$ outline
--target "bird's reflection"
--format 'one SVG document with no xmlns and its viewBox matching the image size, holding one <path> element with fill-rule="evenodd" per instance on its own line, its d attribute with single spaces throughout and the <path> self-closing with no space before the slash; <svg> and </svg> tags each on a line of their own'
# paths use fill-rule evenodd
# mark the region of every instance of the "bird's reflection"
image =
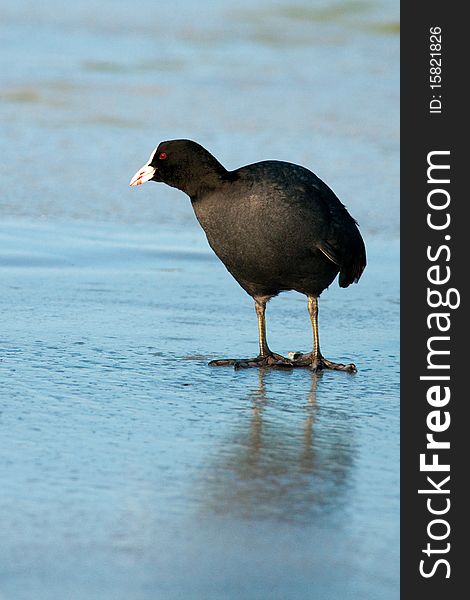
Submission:
<svg viewBox="0 0 470 600">
<path fill-rule="evenodd" d="M 257 387 L 248 394 L 250 408 L 245 417 L 238 423 L 205 474 L 203 496 L 205 510 L 215 513 L 255 519 L 269 518 L 279 521 L 310 521 L 315 517 L 342 513 L 340 508 L 347 503 L 348 476 L 353 462 L 353 434 L 350 419 L 332 409 L 319 409 L 317 403 L 318 388 L 321 384 L 322 374 L 312 374 L 306 394 L 306 401 L 293 398 L 288 389 L 276 387 L 269 392 L 271 374 L 260 369 Z"/>
</svg>

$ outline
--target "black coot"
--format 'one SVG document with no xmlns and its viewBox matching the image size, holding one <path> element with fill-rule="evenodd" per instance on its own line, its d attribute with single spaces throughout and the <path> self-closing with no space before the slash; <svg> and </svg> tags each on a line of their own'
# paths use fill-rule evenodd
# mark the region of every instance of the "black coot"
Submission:
<svg viewBox="0 0 470 600">
<path fill-rule="evenodd" d="M 269 366 L 288 368 L 295 366 L 310 366 L 314 371 L 327 368 L 355 372 L 355 365 L 336 364 L 324 358 L 320 352 L 318 328 L 318 297 L 332 282 L 339 272 L 339 287 L 346 287 L 358 281 L 366 265 L 365 246 L 355 221 L 330 188 L 308 169 L 291 163 L 271 160 L 248 165 L 229 172 L 202 146 L 190 140 L 174 140 L 161 143 L 152 153 L 147 164 L 135 174 L 129 185 L 138 185 L 148 181 L 163 182 L 184 192 L 190 197 L 196 216 L 206 234 L 210 246 L 236 280 L 254 300 L 258 319 L 260 353 L 258 357 L 247 359 L 228 359 L 212 361 L 211 365 L 232 365 L 236 367 Z M 313 352 L 289 359 L 274 353 L 269 349 L 266 338 L 265 309 L 268 300 L 285 290 L 295 290 L 306 295 L 313 331 Z"/>
</svg>

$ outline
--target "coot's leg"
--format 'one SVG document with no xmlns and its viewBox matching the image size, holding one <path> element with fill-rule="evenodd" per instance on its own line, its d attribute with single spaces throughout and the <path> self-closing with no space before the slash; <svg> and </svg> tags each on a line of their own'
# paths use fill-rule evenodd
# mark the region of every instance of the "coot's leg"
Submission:
<svg viewBox="0 0 470 600">
<path fill-rule="evenodd" d="M 329 369 L 345 371 L 352 373 L 358 372 L 354 364 L 340 364 L 332 362 L 324 358 L 320 351 L 318 321 L 318 298 L 315 296 L 308 296 L 308 308 L 312 325 L 313 335 L 313 351 L 310 353 L 302 355 L 294 360 L 294 366 L 303 367 L 309 366 L 314 371 L 318 371 L 324 369 Z"/>
<path fill-rule="evenodd" d="M 255 307 L 258 319 L 259 346 L 260 350 L 258 357 L 245 359 L 228 359 L 214 360 L 209 363 L 209 366 L 234 366 L 234 369 L 254 367 L 271 367 L 285 369 L 289 369 L 293 367 L 293 363 L 289 360 L 278 354 L 272 352 L 269 348 L 267 343 L 265 313 L 267 299 L 255 299 Z"/>
</svg>

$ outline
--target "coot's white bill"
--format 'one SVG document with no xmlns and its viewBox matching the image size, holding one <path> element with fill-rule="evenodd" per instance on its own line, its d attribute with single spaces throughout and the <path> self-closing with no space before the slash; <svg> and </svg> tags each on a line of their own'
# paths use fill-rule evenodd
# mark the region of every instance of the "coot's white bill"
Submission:
<svg viewBox="0 0 470 600">
<path fill-rule="evenodd" d="M 136 186 L 144 183 L 148 181 L 152 178 L 155 173 L 156 169 L 151 165 L 147 164 L 138 171 L 136 173 L 132 178 L 129 185 L 132 186 Z"/>
</svg>

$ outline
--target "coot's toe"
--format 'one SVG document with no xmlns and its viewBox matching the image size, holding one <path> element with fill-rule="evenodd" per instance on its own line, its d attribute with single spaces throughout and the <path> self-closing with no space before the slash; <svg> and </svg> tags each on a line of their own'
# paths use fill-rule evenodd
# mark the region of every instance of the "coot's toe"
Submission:
<svg viewBox="0 0 470 600">
<path fill-rule="evenodd" d="M 326 359 L 320 354 L 315 355 L 312 351 L 297 357 L 292 361 L 294 367 L 307 367 L 315 372 L 328 369 L 333 370 L 345 371 L 351 373 L 356 373 L 358 368 L 353 364 L 348 364 L 336 363 Z"/>
<path fill-rule="evenodd" d="M 209 362 L 209 366 L 233 366 L 236 370 L 244 368 L 257 367 L 281 369 L 291 369 L 295 366 L 294 362 L 278 354 L 270 352 L 270 353 L 264 356 L 259 355 L 259 357 L 243 359 L 220 359 Z"/>
</svg>

